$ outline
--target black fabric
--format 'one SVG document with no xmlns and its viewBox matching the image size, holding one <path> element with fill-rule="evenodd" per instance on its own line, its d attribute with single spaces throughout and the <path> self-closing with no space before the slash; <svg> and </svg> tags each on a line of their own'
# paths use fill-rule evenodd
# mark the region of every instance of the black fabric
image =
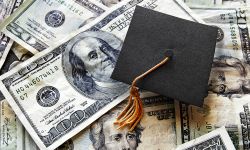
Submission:
<svg viewBox="0 0 250 150">
<path fill-rule="evenodd" d="M 115 68 L 112 75 L 113 79 L 130 84 L 131 84 L 134 78 L 151 68 L 164 59 L 167 55 L 171 55 L 168 50 L 172 50 L 173 55 L 171 60 L 144 78 L 137 84 L 139 88 L 157 93 L 191 104 L 198 106 L 202 106 L 204 98 L 208 95 L 207 86 L 216 44 L 217 28 L 213 27 L 178 18 L 141 7 L 137 6 L 134 14 L 126 37 Z"/>
</svg>

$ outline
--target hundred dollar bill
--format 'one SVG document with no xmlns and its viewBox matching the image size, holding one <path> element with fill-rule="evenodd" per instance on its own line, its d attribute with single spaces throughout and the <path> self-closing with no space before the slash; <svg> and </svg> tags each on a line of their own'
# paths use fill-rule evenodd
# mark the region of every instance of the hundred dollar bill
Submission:
<svg viewBox="0 0 250 150">
<path fill-rule="evenodd" d="M 7 19 L 5 20 L 1 26 L 1 30 L 8 36 L 16 42 L 33 53 L 36 53 L 50 47 L 59 40 L 60 40 L 66 36 L 70 33 L 90 22 L 95 18 L 105 12 L 105 8 L 95 3 L 90 0 L 26 0 L 24 4 L 12 15 Z"/>
<path fill-rule="evenodd" d="M 15 113 L 13 111 L 6 100 L 1 100 L 0 103 L 0 149 L 3 150 L 24 150 L 23 144 L 24 142 L 24 128 L 16 117 Z"/>
<path fill-rule="evenodd" d="M 249 146 L 250 140 L 249 128 L 250 124 L 249 120 L 250 110 L 250 95 L 248 94 L 247 94 L 240 98 L 235 98 L 233 99 L 235 107 L 234 109 L 235 113 L 236 111 L 238 124 L 239 130 L 238 128 L 240 135 L 239 133 L 240 145 L 240 149 L 245 150 L 249 150 L 250 148 L 250 144 Z"/>
<path fill-rule="evenodd" d="M 172 15 L 190 20 L 203 22 L 194 16 L 192 12 L 182 1 L 170 0 L 133 0 L 131 1 L 124 1 L 107 11 L 97 19 L 75 32 L 70 34 L 61 44 L 37 54 L 23 63 L 17 66 L 7 73 L 1 76 L 1 88 L 4 95 L 39 148 L 44 149 L 54 149 L 86 127 L 112 108 L 125 99 L 128 95 L 128 85 L 109 79 L 113 70 L 136 5 L 138 5 Z"/>
<path fill-rule="evenodd" d="M 215 130 L 209 133 L 186 143 L 179 146 L 178 147 L 176 150 L 203 150 L 207 149 L 214 150 L 235 150 L 235 148 L 226 130 L 225 131 L 225 127 L 221 127 L 221 128 Z"/>
<path fill-rule="evenodd" d="M 10 13 L 12 13 L 22 4 L 23 0 L 1 0 L 0 3 L 0 22 L 1 22 L 6 18 L 12 14 Z M 11 39 L 1 32 L 0 35 L 0 70 L 3 64 L 6 59 L 8 53 L 13 43 L 13 41 Z"/>
<path fill-rule="evenodd" d="M 144 109 L 144 116 L 133 132 L 129 132 L 127 128 L 117 130 L 113 123 L 118 115 L 124 108 L 127 102 L 126 100 L 120 104 L 116 107 L 100 118 L 89 127 L 85 129 L 56 149 L 57 150 L 98 150 L 102 149 L 111 150 L 123 150 L 121 149 L 130 150 L 142 150 L 146 149 L 169 150 L 175 150 L 176 146 L 175 121 L 174 101 L 172 99 L 147 92 L 141 93 Z M 37 150 L 37 149 L 31 139 L 24 142 L 26 150 Z"/>
<path fill-rule="evenodd" d="M 234 106 L 233 102 L 228 97 L 218 96 L 214 94 L 210 94 L 204 101 L 203 108 L 185 104 L 180 102 L 175 102 L 176 119 L 176 123 L 177 143 L 178 145 L 182 144 L 199 137 L 212 131 L 220 127 L 225 126 L 233 142 L 236 149 L 239 150 L 240 141 L 239 136 L 237 116 L 234 110 Z"/>
</svg>

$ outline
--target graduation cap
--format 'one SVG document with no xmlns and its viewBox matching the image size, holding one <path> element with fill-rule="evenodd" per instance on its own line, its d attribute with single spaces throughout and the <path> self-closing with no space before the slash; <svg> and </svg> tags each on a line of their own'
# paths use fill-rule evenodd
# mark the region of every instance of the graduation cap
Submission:
<svg viewBox="0 0 250 150">
<path fill-rule="evenodd" d="M 128 31 L 121 51 L 111 78 L 128 84 L 132 84 L 129 103 L 125 109 L 120 115 L 115 123 L 120 125 L 120 128 L 129 124 L 131 131 L 133 129 L 142 117 L 143 111 L 142 105 L 137 87 L 140 89 L 147 90 L 153 92 L 191 104 L 198 106 L 202 106 L 204 98 L 208 95 L 208 81 L 212 65 L 215 49 L 217 34 L 217 28 L 186 20 L 185 20 L 138 6 L 136 8 Z"/>
</svg>

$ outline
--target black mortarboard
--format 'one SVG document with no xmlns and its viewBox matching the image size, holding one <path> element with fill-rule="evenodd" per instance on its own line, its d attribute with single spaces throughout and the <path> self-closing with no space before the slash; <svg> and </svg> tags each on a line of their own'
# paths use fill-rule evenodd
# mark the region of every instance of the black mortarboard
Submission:
<svg viewBox="0 0 250 150">
<path fill-rule="evenodd" d="M 200 106 L 203 104 L 203 99 L 208 95 L 208 81 L 212 64 L 215 49 L 217 32 L 217 28 L 186 20 L 137 6 L 135 11 L 120 54 L 111 78 L 116 80 L 131 84 L 134 79 L 154 66 L 164 59 L 172 50 L 173 54 L 172 59 L 162 66 L 146 76 L 138 82 L 137 86 L 138 88 L 158 93 L 193 105 Z"/>
</svg>

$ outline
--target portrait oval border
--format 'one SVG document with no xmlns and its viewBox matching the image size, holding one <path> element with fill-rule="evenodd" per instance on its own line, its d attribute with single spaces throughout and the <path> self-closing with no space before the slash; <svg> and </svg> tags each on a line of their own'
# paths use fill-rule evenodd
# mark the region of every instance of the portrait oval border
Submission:
<svg viewBox="0 0 250 150">
<path fill-rule="evenodd" d="M 81 94 L 88 98 L 96 100 L 100 100 L 98 99 L 96 99 L 86 93 L 82 92 L 73 82 L 74 79 L 73 78 L 71 75 L 72 71 L 72 68 L 69 61 L 69 52 L 71 48 L 75 43 L 77 41 L 82 38 L 88 37 L 99 38 L 107 42 L 111 46 L 115 49 L 121 51 L 122 45 L 123 45 L 123 41 L 114 35 L 110 33 L 102 31 L 86 31 L 81 33 L 80 33 L 69 41 L 68 42 L 64 49 L 64 51 L 62 54 L 62 59 L 61 61 L 63 69 L 63 72 L 67 80 L 72 87 Z M 127 86 L 126 84 L 122 83 L 117 81 L 117 84 L 123 84 Z M 126 91 L 128 90 L 124 90 L 124 94 Z M 122 92 L 121 94 L 123 94 Z"/>
</svg>

